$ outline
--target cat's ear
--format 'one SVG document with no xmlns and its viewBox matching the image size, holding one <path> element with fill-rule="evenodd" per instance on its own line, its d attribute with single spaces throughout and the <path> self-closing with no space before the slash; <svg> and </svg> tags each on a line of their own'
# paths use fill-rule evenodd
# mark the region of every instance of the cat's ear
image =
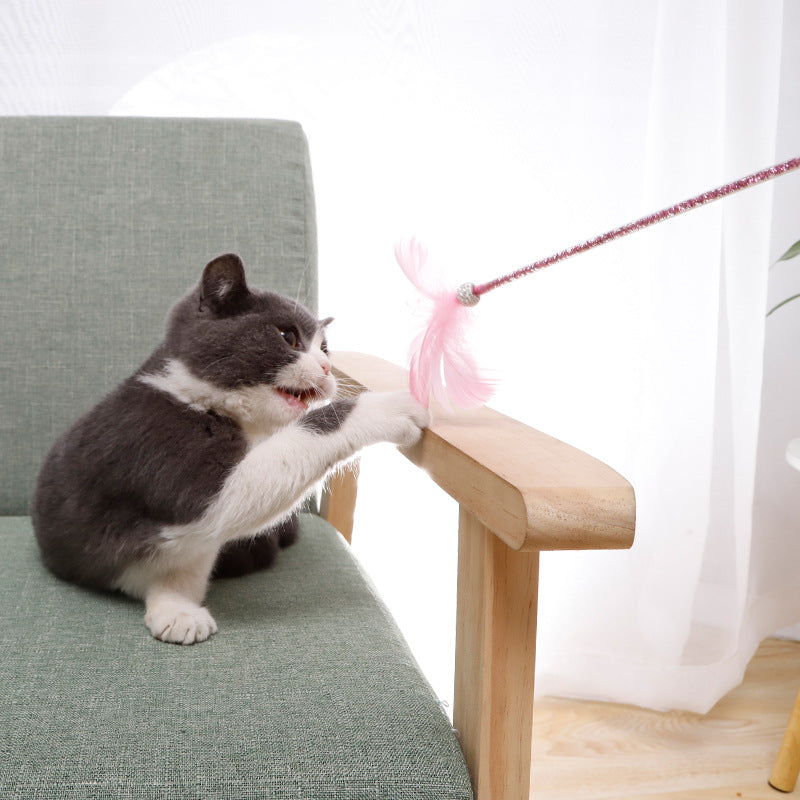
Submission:
<svg viewBox="0 0 800 800">
<path fill-rule="evenodd" d="M 249 295 L 249 290 L 246 283 L 243 263 L 237 254 L 225 254 L 214 259 L 206 265 L 201 280 L 200 309 L 207 308 L 221 315 L 236 314 L 242 308 L 244 301 Z"/>
<path fill-rule="evenodd" d="M 334 317 L 328 317 L 318 321 L 319 327 L 324 330 L 329 325 L 334 321 Z"/>
</svg>

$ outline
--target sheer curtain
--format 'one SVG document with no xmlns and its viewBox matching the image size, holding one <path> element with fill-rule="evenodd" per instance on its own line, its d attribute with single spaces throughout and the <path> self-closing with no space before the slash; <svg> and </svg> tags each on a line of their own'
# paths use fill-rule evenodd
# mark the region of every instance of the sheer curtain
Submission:
<svg viewBox="0 0 800 800">
<path fill-rule="evenodd" d="M 318 0 L 284 4 L 239 0 L 170 0 L 104 3 L 15 0 L 0 6 L 0 114 L 51 113 L 281 117 L 301 120 L 310 138 L 319 212 L 322 313 L 336 315 L 332 344 L 402 361 L 416 324 L 409 291 L 391 258 L 394 239 L 416 232 L 457 282 L 484 280 L 799 151 L 800 15 L 796 3 L 674 0 L 439 2 L 356 0 L 331 5 Z M 475 311 L 475 348 L 503 379 L 495 407 L 593 453 L 626 475 L 636 487 L 639 513 L 636 544 L 630 552 L 543 555 L 537 683 L 538 691 L 702 711 L 738 682 L 760 638 L 800 620 L 798 476 L 782 462 L 784 443 L 800 433 L 796 402 L 800 373 L 794 353 L 800 304 L 765 323 L 767 300 L 799 291 L 791 262 L 768 267 L 800 234 L 800 180 L 793 175 L 587 254 L 492 294 Z M 355 550 L 370 569 L 440 697 L 451 694 L 455 508 L 379 447 L 365 458 Z M 421 539 L 419 513 L 434 523 Z"/>
</svg>

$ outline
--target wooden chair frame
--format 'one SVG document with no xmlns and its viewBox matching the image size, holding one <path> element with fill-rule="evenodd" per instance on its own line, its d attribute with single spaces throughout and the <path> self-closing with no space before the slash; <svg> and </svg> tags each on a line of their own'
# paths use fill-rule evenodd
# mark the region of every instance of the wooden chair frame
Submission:
<svg viewBox="0 0 800 800">
<path fill-rule="evenodd" d="M 785 793 L 790 793 L 794 791 L 800 772 L 800 690 L 798 692 L 788 724 L 768 783 L 774 788 Z"/>
<path fill-rule="evenodd" d="M 544 550 L 629 548 L 634 541 L 635 499 L 632 486 L 611 468 L 580 451 L 490 409 L 484 408 L 469 412 L 450 413 L 440 409 L 434 410 L 434 422 L 417 445 L 400 451 L 460 503 L 454 725 L 459 732 L 477 800 L 527 800 L 531 792 L 532 733 L 539 553 Z M 390 391 L 408 387 L 407 372 L 378 358 L 353 353 L 338 353 L 333 356 L 334 370 L 346 391 Z M 323 514 L 350 540 L 356 496 L 357 471 L 335 475 L 323 500 Z"/>
</svg>

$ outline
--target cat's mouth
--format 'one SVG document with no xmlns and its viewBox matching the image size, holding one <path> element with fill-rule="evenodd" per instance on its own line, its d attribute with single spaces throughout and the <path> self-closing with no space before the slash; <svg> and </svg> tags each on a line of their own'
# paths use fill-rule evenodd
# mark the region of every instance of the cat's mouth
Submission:
<svg viewBox="0 0 800 800">
<path fill-rule="evenodd" d="M 281 387 L 276 387 L 275 390 L 284 400 L 290 407 L 307 410 L 310 403 L 321 397 L 321 392 L 314 388 L 300 390 Z"/>
</svg>

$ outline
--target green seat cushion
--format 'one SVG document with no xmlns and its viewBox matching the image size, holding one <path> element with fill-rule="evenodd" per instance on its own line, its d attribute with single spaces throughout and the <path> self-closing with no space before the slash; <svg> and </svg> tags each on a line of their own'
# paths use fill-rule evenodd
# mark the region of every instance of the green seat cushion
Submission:
<svg viewBox="0 0 800 800">
<path fill-rule="evenodd" d="M 255 575 L 213 583 L 206 601 L 221 630 L 208 641 L 188 648 L 154 641 L 143 624 L 143 605 L 118 595 L 94 593 L 57 580 L 40 563 L 28 517 L 0 518 L 0 798 L 77 800 L 143 798 L 193 800 L 197 798 L 315 800 L 361 798 L 471 798 L 468 774 L 453 730 L 389 615 L 338 533 L 320 518 L 302 514 L 299 542 L 281 553 L 276 566 Z"/>
</svg>

